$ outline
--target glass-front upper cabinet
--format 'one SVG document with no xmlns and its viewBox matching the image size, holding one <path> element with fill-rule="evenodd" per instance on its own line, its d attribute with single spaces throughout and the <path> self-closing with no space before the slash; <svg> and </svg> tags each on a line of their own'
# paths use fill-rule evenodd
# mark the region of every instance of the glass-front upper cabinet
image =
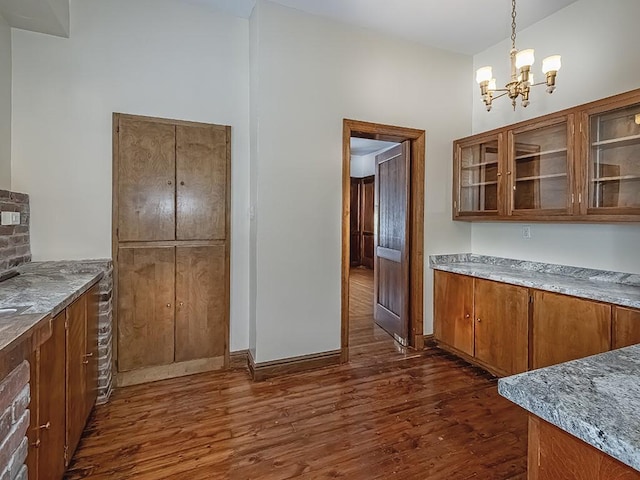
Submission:
<svg viewBox="0 0 640 480">
<path fill-rule="evenodd" d="M 454 186 L 454 218 L 467 217 L 498 216 L 502 211 L 501 187 L 502 167 L 502 151 L 503 133 L 479 137 L 475 137 L 455 143 Z"/>
<path fill-rule="evenodd" d="M 586 172 L 586 184 L 584 188 L 586 196 L 586 214 L 607 215 L 640 215 L 640 102 L 630 105 L 617 107 L 612 105 L 587 112 L 583 117 L 583 122 L 588 130 L 585 135 L 586 143 L 583 154 L 587 164 L 582 166 Z"/>
<path fill-rule="evenodd" d="M 572 213 L 575 199 L 573 192 L 573 136 L 574 122 L 573 113 L 550 120 L 526 125 L 508 132 L 509 158 L 507 174 L 507 189 L 509 193 L 509 214 L 516 216 L 566 215 Z"/>
</svg>

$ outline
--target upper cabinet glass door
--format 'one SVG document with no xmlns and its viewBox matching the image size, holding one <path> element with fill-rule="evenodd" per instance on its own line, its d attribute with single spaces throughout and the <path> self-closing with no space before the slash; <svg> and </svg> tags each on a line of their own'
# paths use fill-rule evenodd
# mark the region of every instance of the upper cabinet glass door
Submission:
<svg viewBox="0 0 640 480">
<path fill-rule="evenodd" d="M 498 215 L 500 203 L 499 198 L 499 182 L 501 175 L 500 167 L 502 134 L 500 134 L 472 141 L 456 144 L 456 166 L 455 178 L 457 185 L 454 203 L 455 216 L 487 216 Z"/>
<path fill-rule="evenodd" d="M 528 125 L 509 132 L 509 167 L 507 174 L 510 194 L 510 212 L 514 214 L 551 215 L 569 213 L 572 207 L 572 168 L 573 144 L 571 132 L 573 127 L 573 114 L 541 123 Z"/>
<path fill-rule="evenodd" d="M 640 103 L 626 107 L 590 115 L 588 123 L 589 127 L 587 167 L 588 213 L 605 214 L 637 213 L 640 208 Z"/>
</svg>

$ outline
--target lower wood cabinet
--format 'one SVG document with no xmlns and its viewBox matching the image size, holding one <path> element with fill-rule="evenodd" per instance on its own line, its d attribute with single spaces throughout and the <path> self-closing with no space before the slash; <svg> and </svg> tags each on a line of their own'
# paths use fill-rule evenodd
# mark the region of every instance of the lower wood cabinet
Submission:
<svg viewBox="0 0 640 480">
<path fill-rule="evenodd" d="M 223 367 L 228 348 L 228 295 L 226 245 L 220 244 L 199 246 L 139 247 L 120 248 L 118 262 L 118 385 L 128 385 Z"/>
<path fill-rule="evenodd" d="M 434 332 L 436 339 L 470 356 L 474 355 L 474 278 L 442 271 L 434 271 L 434 316 L 436 320 L 434 326 Z"/>
<path fill-rule="evenodd" d="M 77 445 L 97 395 L 97 360 L 98 290 L 95 286 L 52 319 L 52 336 L 33 353 L 31 360 L 31 401 L 30 405 L 31 423 L 28 431 L 29 451 L 27 462 L 30 480 L 56 480 L 61 479 Z"/>
<path fill-rule="evenodd" d="M 533 294 L 533 341 L 532 370 L 608 351 L 611 347 L 611 306 L 606 304 L 559 294 L 535 290 Z"/>
<path fill-rule="evenodd" d="M 510 375 L 604 352 L 613 349 L 640 343 L 640 310 L 614 306 L 599 302 L 436 270 L 434 274 L 434 335 L 439 344 L 498 375 Z"/>
<path fill-rule="evenodd" d="M 528 316 L 529 294 L 526 288 L 440 271 L 435 271 L 434 298 L 435 338 L 450 347 L 474 358 L 485 367 L 500 375 L 508 375 L 526 371 L 528 366 Z"/>
<path fill-rule="evenodd" d="M 614 326 L 613 331 L 612 346 L 614 349 L 628 346 L 640 343 L 640 310 L 636 310 L 617 306 L 614 309 Z"/>
<path fill-rule="evenodd" d="M 475 278 L 474 299 L 475 325 L 475 357 L 502 375 L 510 375 L 527 371 L 528 363 L 528 317 L 529 293 L 527 288 Z"/>
</svg>

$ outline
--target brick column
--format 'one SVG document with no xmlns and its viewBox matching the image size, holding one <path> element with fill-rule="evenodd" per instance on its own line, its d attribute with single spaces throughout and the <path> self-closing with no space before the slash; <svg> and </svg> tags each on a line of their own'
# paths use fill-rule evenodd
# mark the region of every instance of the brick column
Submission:
<svg viewBox="0 0 640 480">
<path fill-rule="evenodd" d="M 26 436 L 30 421 L 30 413 L 28 409 L 30 398 L 29 382 L 30 370 L 29 363 L 25 361 L 0 382 L 0 480 L 27 480 L 27 469 L 25 462 L 28 451 L 28 440 Z"/>
</svg>

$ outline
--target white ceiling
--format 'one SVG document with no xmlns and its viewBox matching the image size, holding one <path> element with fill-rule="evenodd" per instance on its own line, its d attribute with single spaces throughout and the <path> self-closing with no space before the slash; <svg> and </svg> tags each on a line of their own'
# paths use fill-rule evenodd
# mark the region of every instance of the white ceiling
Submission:
<svg viewBox="0 0 640 480">
<path fill-rule="evenodd" d="M 351 156 L 363 156 L 381 152 L 397 144 L 398 143 L 353 137 L 350 140 Z"/>
<path fill-rule="evenodd" d="M 69 0 L 0 0 L 0 14 L 7 22 L 11 27 L 64 37 L 69 37 Z"/>
<path fill-rule="evenodd" d="M 478 53 L 510 36 L 511 14 L 511 0 L 271 0 L 277 3 L 307 12 L 408 39 L 430 46 L 470 55 Z M 519 0 L 517 6 L 517 29 L 521 30 L 578 0 Z M 248 18 L 256 0 L 181 0 L 208 5 L 234 15 Z"/>
</svg>

